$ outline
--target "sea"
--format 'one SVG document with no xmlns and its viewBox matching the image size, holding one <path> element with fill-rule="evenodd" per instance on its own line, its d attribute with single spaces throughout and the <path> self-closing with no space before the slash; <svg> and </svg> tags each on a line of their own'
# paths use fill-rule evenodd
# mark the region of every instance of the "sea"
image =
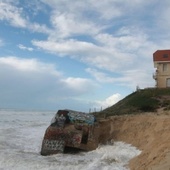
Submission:
<svg viewBox="0 0 170 170">
<path fill-rule="evenodd" d="M 56 112 L 54 111 L 30 111 L 11 109 L 0 109 L 0 170 L 128 170 L 127 163 L 134 157 L 140 154 L 141 151 L 129 144 L 122 142 L 114 142 L 113 144 L 101 145 L 95 150 L 88 152 L 69 153 L 63 154 L 59 154 L 48 156 L 40 156 L 41 145 L 46 128 L 50 125 L 51 120 L 54 116 Z"/>
</svg>

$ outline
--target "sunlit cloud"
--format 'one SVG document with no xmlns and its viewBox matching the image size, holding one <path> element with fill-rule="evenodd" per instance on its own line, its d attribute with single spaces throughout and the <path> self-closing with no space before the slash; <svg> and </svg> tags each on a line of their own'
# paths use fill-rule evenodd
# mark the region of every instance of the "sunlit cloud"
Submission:
<svg viewBox="0 0 170 170">
<path fill-rule="evenodd" d="M 77 91 L 78 92 L 80 91 L 86 93 L 90 92 L 89 89 L 90 87 L 92 91 L 92 87 L 94 89 L 98 87 L 97 83 L 93 83 L 95 82 L 89 79 L 83 78 L 79 78 L 69 77 L 67 78 L 62 80 L 62 81 L 67 88 L 71 90 L 74 90 L 75 93 Z"/>
<path fill-rule="evenodd" d="M 34 49 L 30 47 L 27 47 L 21 44 L 19 44 L 18 47 L 19 48 L 23 50 L 33 51 Z"/>
<path fill-rule="evenodd" d="M 115 93 L 117 94 L 114 94 L 110 96 L 103 100 L 99 100 L 94 102 L 94 106 L 92 106 L 98 110 L 101 109 L 106 109 L 106 108 L 111 106 L 118 102 L 122 97 L 121 96 L 119 93 Z"/>
</svg>

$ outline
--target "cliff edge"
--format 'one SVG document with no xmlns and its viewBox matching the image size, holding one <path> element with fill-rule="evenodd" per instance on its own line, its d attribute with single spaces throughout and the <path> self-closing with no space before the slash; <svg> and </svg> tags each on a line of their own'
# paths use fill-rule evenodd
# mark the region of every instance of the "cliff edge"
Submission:
<svg viewBox="0 0 170 170">
<path fill-rule="evenodd" d="M 113 106 L 101 112 L 97 115 L 99 119 L 101 131 L 100 140 L 104 144 L 107 140 L 122 141 L 131 144 L 141 150 L 141 154 L 130 161 L 129 166 L 131 170 L 170 170 L 170 109 L 170 89 L 149 89 L 142 91 L 136 92 L 128 96 L 124 99 Z M 142 101 L 146 99 L 148 101 Z M 103 115 L 105 118 L 102 119 Z"/>
<path fill-rule="evenodd" d="M 170 111 L 163 112 L 159 111 L 155 113 L 148 113 L 137 115 L 112 116 L 108 118 L 99 121 L 100 125 L 100 133 L 101 131 L 99 142 L 104 143 L 110 140 L 115 141 L 122 141 L 131 144 L 137 148 L 142 151 L 140 155 L 131 160 L 129 166 L 131 170 L 169 170 L 170 168 L 170 115 Z"/>
</svg>

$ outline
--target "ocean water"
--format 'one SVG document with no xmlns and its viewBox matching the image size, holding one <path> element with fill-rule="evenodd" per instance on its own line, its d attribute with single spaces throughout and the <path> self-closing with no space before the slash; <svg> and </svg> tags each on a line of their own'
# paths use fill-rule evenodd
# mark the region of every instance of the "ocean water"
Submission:
<svg viewBox="0 0 170 170">
<path fill-rule="evenodd" d="M 127 170 L 126 164 L 128 164 L 129 160 L 141 153 L 136 148 L 128 144 L 121 142 L 116 142 L 111 145 L 100 145 L 96 150 L 88 152 L 80 152 L 76 154 L 60 154 L 49 156 L 41 156 L 40 153 L 42 141 L 46 129 L 49 125 L 51 120 L 55 114 L 55 112 L 49 111 L 28 111 L 6 110 L 0 110 L 0 170 L 81 170 Z"/>
</svg>

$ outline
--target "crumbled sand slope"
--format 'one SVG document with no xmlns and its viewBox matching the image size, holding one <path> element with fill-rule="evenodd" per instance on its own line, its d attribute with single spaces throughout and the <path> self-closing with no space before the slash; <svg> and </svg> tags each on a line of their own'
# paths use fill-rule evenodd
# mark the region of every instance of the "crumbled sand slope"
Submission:
<svg viewBox="0 0 170 170">
<path fill-rule="evenodd" d="M 106 121 L 106 120 L 102 122 L 101 130 L 103 133 L 101 141 L 103 139 L 107 140 L 112 138 L 116 141 L 123 141 L 132 145 L 135 146 L 143 152 L 140 155 L 131 160 L 129 166 L 131 170 L 170 170 L 170 117 L 169 113 L 163 114 L 158 114 L 149 113 L 145 114 L 137 115 L 119 116 L 115 116 L 111 117 Z"/>
</svg>

